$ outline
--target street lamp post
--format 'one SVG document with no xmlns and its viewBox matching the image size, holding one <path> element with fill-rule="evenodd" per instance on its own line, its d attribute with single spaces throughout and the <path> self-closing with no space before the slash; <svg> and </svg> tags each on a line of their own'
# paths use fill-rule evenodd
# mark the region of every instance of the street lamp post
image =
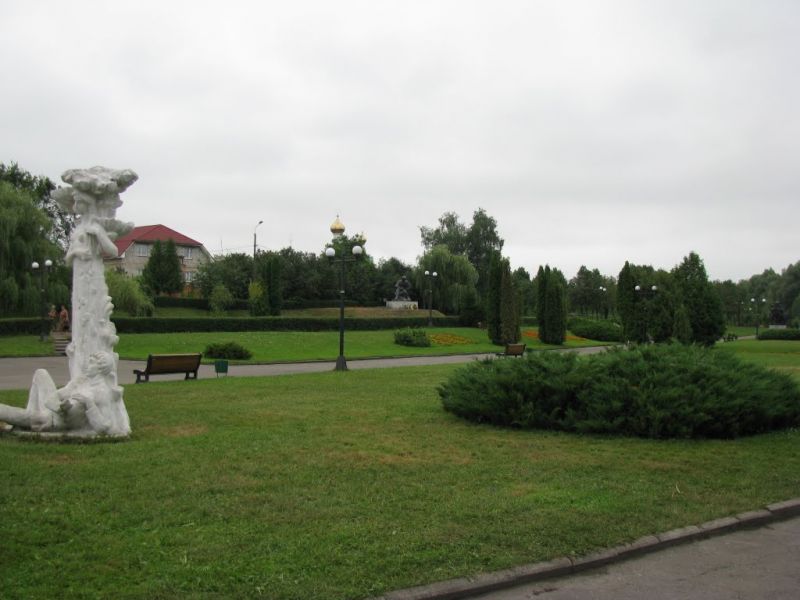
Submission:
<svg viewBox="0 0 800 600">
<path fill-rule="evenodd" d="M 47 274 L 53 263 L 50 259 L 46 259 L 42 265 L 34 261 L 31 265 L 32 270 L 39 275 L 40 292 L 41 302 L 41 324 L 40 341 L 45 342 L 49 334 L 49 327 L 47 323 Z"/>
<path fill-rule="evenodd" d="M 431 272 L 427 270 L 423 273 L 428 279 L 428 296 L 429 312 L 428 327 L 432 327 L 432 305 L 433 281 L 438 275 L 436 271 Z"/>
<path fill-rule="evenodd" d="M 340 287 L 339 292 L 340 300 L 339 323 L 339 353 L 334 370 L 337 371 L 347 371 L 347 366 L 344 351 L 344 311 L 345 289 L 345 264 L 356 260 L 363 254 L 363 248 L 359 245 L 354 245 L 351 250 L 354 258 L 348 258 L 343 254 L 336 258 L 336 250 L 330 245 L 325 251 L 325 255 L 333 262 L 339 261 L 340 265 Z M 344 233 L 345 229 L 338 216 L 330 228 L 331 232 L 336 236 L 340 236 Z"/>
<path fill-rule="evenodd" d="M 601 299 L 602 315 L 603 313 L 604 318 L 608 319 L 608 299 L 606 295 L 607 289 L 606 287 L 601 285 L 598 289 L 600 293 Z"/>
<path fill-rule="evenodd" d="M 658 290 L 657 285 L 652 285 L 649 289 L 643 288 L 639 285 L 636 285 L 634 289 L 638 293 L 647 298 L 654 296 Z M 648 331 L 649 326 L 648 319 L 649 316 L 646 305 L 644 311 L 644 323 L 645 327 L 644 336 L 646 341 L 649 341 L 650 337 Z"/>
<path fill-rule="evenodd" d="M 253 256 L 254 260 L 255 260 L 257 252 L 257 236 L 256 231 L 258 227 L 262 224 L 263 224 L 263 220 L 260 220 L 256 225 L 254 229 L 253 238 Z"/>
<path fill-rule="evenodd" d="M 753 308 L 756 322 L 756 337 L 758 336 L 760 323 L 761 311 L 759 304 L 759 302 L 762 307 L 766 302 L 766 298 L 761 297 L 760 301 L 755 298 L 751 298 L 750 301 Z"/>
</svg>

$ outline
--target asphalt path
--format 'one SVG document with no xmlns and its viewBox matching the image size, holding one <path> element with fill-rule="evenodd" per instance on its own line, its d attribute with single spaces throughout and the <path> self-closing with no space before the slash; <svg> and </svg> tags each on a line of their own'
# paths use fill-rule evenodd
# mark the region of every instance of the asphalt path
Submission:
<svg viewBox="0 0 800 600">
<path fill-rule="evenodd" d="M 66 356 L 48 356 L 46 357 L 0 358 L 0 389 L 26 389 L 30 387 L 34 371 L 40 368 L 46 369 L 58 387 L 65 385 L 69 380 L 68 363 Z M 426 356 L 395 358 L 350 359 L 346 362 L 350 370 L 463 363 L 496 356 L 492 354 L 469 354 L 471 355 Z M 306 362 L 242 365 L 230 365 L 228 376 L 235 377 L 284 375 L 288 374 L 322 372 L 333 370 L 336 361 Z M 118 366 L 118 381 L 122 385 L 135 383 L 134 369 L 144 370 L 146 361 L 120 360 Z M 213 365 L 203 364 L 198 373 L 198 379 L 211 379 L 216 378 Z M 547 350 L 576 352 L 586 354 L 605 351 L 608 347 L 589 347 L 565 350 Z M 150 381 L 184 380 L 184 374 L 173 375 L 153 375 Z"/>
<path fill-rule="evenodd" d="M 800 596 L 800 516 L 754 529 L 744 530 L 666 549 L 582 574 L 544 581 L 471 597 L 475 600 L 734 600 L 797 600 Z"/>
</svg>

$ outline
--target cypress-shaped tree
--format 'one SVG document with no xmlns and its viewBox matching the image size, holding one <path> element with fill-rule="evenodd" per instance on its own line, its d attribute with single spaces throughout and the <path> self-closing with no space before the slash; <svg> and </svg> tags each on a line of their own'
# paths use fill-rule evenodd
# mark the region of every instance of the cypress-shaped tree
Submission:
<svg viewBox="0 0 800 600">
<path fill-rule="evenodd" d="M 563 344 L 566 336 L 566 313 L 564 297 L 565 291 L 562 284 L 556 280 L 550 280 L 547 284 L 546 289 L 544 322 L 545 324 L 545 337 L 542 337 L 540 328 L 540 338 L 544 343 L 558 345 Z"/>
<path fill-rule="evenodd" d="M 501 323 L 501 288 L 503 268 L 502 259 L 499 253 L 493 251 L 489 263 L 489 284 L 487 288 L 487 293 L 485 311 L 487 326 L 487 334 L 492 343 L 498 344 L 502 344 Z"/>
<path fill-rule="evenodd" d="M 691 252 L 672 272 L 681 291 L 681 297 L 687 311 L 691 328 L 693 342 L 709 346 L 714 344 L 724 333 L 725 329 L 724 316 L 721 301 L 715 288 L 708 280 L 703 262 L 697 253 Z"/>
<path fill-rule="evenodd" d="M 513 278 L 508 260 L 502 260 L 500 292 L 500 341 L 504 344 L 514 343 L 518 342 L 521 336 L 520 327 L 520 301 Z"/>
<path fill-rule="evenodd" d="M 182 291 L 184 285 L 181 267 L 181 260 L 178 255 L 176 246 L 174 240 L 168 239 L 163 248 L 162 276 L 163 280 L 163 290 L 167 293 L 178 293 Z"/>
<path fill-rule="evenodd" d="M 546 312 L 546 306 L 547 288 L 550 275 L 550 270 L 549 266 L 544 267 L 540 266 L 535 279 L 536 295 L 536 315 L 540 340 L 547 337 L 545 316 Z"/>
<path fill-rule="evenodd" d="M 150 250 L 149 258 L 142 272 L 142 280 L 145 285 L 153 295 L 158 295 L 162 293 L 161 277 L 163 257 L 163 247 L 160 241 L 156 240 Z"/>
</svg>

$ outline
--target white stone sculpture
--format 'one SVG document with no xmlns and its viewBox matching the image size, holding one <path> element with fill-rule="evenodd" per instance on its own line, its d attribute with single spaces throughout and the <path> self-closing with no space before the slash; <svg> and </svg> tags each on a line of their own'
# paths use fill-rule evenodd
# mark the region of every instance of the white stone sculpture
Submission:
<svg viewBox="0 0 800 600">
<path fill-rule="evenodd" d="M 104 276 L 103 257 L 117 257 L 117 250 L 113 240 L 131 230 L 132 224 L 115 220 L 116 209 L 122 204 L 119 195 L 139 178 L 133 171 L 93 167 L 89 169 L 68 170 L 62 176 L 63 181 L 72 186 L 58 189 L 53 195 L 62 208 L 77 215 L 77 224 L 71 236 L 65 261 L 73 267 L 72 313 L 72 340 L 67 349 L 70 379 L 65 387 L 57 389 L 49 373 L 39 368 L 34 375 L 27 406 L 23 409 L 0 404 L 0 420 L 10 424 L 17 430 L 82 437 L 108 436 L 123 437 L 130 434 L 130 423 L 123 399 L 123 388 L 117 384 L 118 355 L 112 350 L 118 341 L 114 324 L 110 319 L 113 308 Z"/>
</svg>

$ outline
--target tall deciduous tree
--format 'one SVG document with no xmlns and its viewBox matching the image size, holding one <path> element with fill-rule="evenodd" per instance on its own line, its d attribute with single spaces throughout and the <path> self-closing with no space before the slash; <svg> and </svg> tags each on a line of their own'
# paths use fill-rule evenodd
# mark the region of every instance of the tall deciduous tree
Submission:
<svg viewBox="0 0 800 600">
<path fill-rule="evenodd" d="M 9 166 L 0 162 L 0 181 L 8 182 L 15 188 L 31 194 L 35 204 L 46 216 L 50 222 L 50 226 L 47 231 L 48 239 L 61 247 L 62 250 L 66 250 L 71 232 L 74 227 L 74 216 L 64 211 L 51 195 L 56 188 L 55 184 L 48 178 L 44 176 L 34 176 L 29 172 L 20 168 L 17 163 L 12 162 Z"/>
<path fill-rule="evenodd" d="M 63 251 L 47 237 L 52 223 L 38 205 L 30 192 L 16 187 L 5 181 L 0 181 L 0 310 L 4 314 L 38 314 L 43 301 L 66 303 L 69 296 L 68 286 L 69 272 L 59 261 Z M 48 272 L 47 299 L 41 299 L 39 276 L 33 273 L 31 266 L 34 261 L 41 264 L 40 269 L 44 268 L 45 259 L 53 260 L 55 266 Z"/>
<path fill-rule="evenodd" d="M 474 309 L 477 272 L 465 256 L 453 254 L 445 245 L 438 245 L 421 257 L 416 273 L 415 281 L 417 290 L 426 290 L 429 282 L 424 275 L 424 271 L 437 272 L 437 277 L 433 284 L 433 306 L 446 314 L 463 315 L 465 310 Z"/>
</svg>

